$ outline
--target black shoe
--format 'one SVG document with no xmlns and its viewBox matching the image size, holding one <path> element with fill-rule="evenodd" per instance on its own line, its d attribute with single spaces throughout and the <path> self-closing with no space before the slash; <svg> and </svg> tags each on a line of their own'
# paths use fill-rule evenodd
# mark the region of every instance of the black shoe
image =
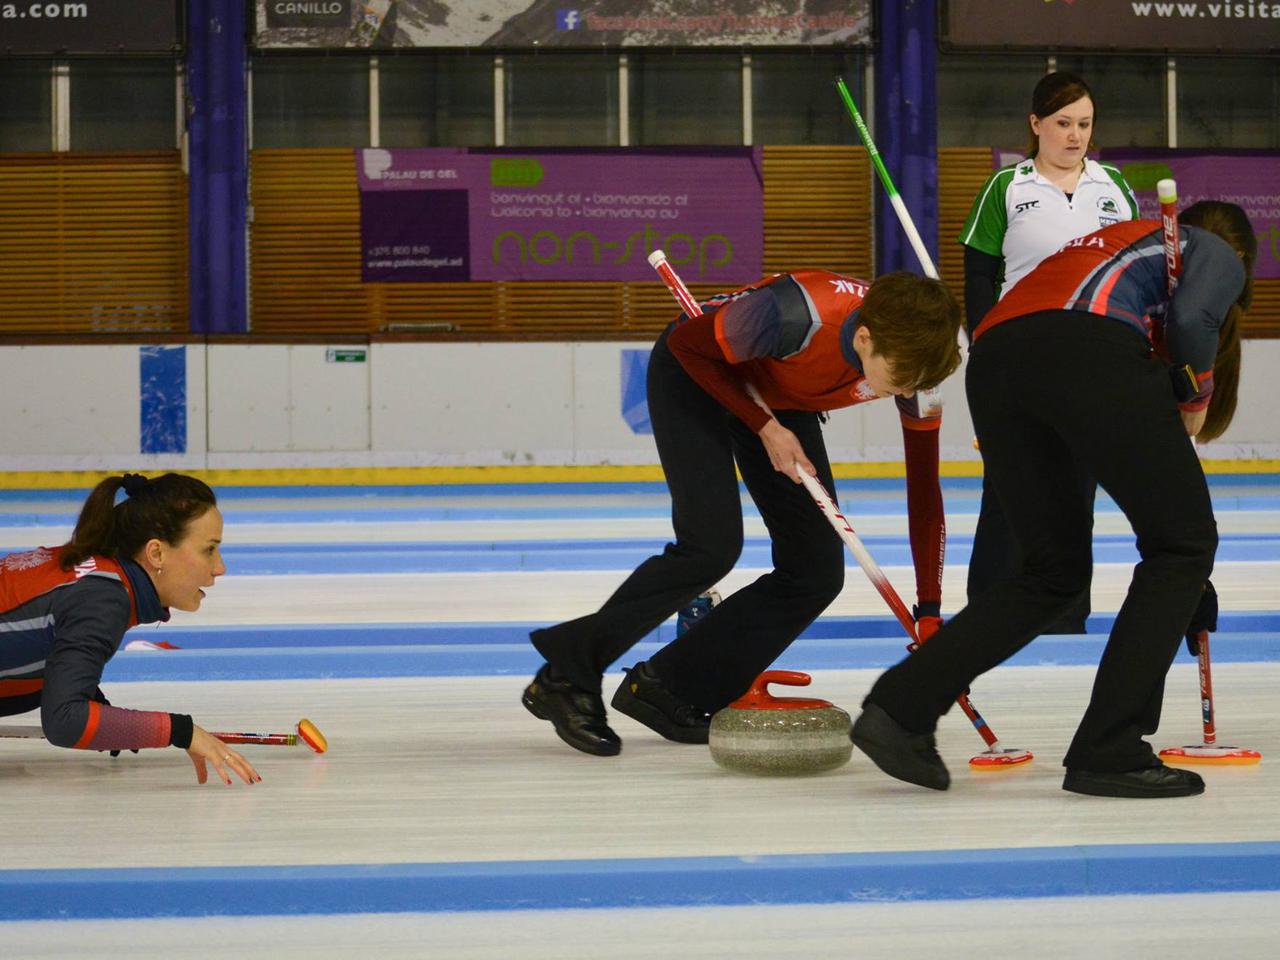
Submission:
<svg viewBox="0 0 1280 960">
<path fill-rule="evenodd" d="M 949 772 L 937 752 L 934 734 L 912 734 L 901 726 L 881 708 L 874 704 L 867 704 L 851 729 L 851 739 L 884 773 L 901 780 L 936 790 L 947 790 L 950 783 Z"/>
<path fill-rule="evenodd" d="M 603 701 L 601 696 L 578 687 L 569 681 L 553 677 L 549 664 L 544 664 L 523 692 L 522 703 L 535 717 L 552 722 L 556 732 L 565 743 L 583 752 L 599 756 L 614 756 L 621 752 L 621 740 L 607 724 Z"/>
<path fill-rule="evenodd" d="M 1194 772 L 1160 764 L 1140 769 L 1122 772 L 1097 772 L 1074 769 L 1067 769 L 1063 783 L 1063 790 L 1093 796 L 1131 798 L 1153 798 L 1190 796 L 1202 794 L 1205 788 L 1203 779 Z"/>
<path fill-rule="evenodd" d="M 636 720 L 671 741 L 694 744 L 708 744 L 711 715 L 696 707 L 678 699 L 660 683 L 646 662 L 641 662 L 627 671 L 625 679 L 612 698 L 611 705 L 615 710 Z"/>
</svg>

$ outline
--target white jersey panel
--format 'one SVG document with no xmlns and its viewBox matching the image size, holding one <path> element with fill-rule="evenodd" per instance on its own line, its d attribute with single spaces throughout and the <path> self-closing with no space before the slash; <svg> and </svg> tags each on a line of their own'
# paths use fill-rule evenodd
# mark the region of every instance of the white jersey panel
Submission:
<svg viewBox="0 0 1280 960">
<path fill-rule="evenodd" d="M 1031 160 L 1027 159 L 1017 164 L 1005 195 L 1007 226 L 1002 246 L 1005 263 L 1005 278 L 1001 291 L 1001 298 L 1023 277 L 1049 255 L 1056 252 L 1069 241 L 1115 223 L 1132 219 L 1132 198 L 1099 163 L 1088 159 L 1070 201 L 1063 191 L 1040 174 Z"/>
</svg>

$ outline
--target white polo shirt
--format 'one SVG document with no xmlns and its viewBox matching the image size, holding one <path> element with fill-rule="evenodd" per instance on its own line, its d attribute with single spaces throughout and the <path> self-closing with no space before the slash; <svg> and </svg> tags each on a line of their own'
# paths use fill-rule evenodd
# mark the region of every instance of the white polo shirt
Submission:
<svg viewBox="0 0 1280 960">
<path fill-rule="evenodd" d="M 960 237 L 961 243 L 1006 261 L 1001 297 L 1045 258 L 1060 249 L 1066 242 L 1118 222 L 1137 218 L 1138 210 L 1134 194 L 1117 167 L 1087 159 L 1071 198 L 1037 171 L 1034 162 L 1028 158 L 994 173 L 978 194 Z"/>
</svg>

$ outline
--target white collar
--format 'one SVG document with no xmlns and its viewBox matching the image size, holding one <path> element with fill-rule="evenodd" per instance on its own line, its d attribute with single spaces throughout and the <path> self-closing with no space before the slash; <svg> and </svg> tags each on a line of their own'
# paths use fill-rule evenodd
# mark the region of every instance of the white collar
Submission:
<svg viewBox="0 0 1280 960">
<path fill-rule="evenodd" d="M 1033 181 L 1047 185 L 1052 185 L 1050 181 L 1041 174 L 1035 166 L 1033 158 L 1027 157 L 1018 162 L 1014 168 L 1014 182 L 1022 182 Z M 1084 166 L 1079 179 L 1104 182 L 1109 178 L 1100 164 L 1087 156 L 1084 161 Z"/>
</svg>

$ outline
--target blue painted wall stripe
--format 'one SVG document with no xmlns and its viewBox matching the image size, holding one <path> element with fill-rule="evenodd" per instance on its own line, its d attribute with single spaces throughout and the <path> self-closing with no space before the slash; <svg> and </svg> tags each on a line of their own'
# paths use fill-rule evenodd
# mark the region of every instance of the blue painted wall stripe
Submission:
<svg viewBox="0 0 1280 960">
<path fill-rule="evenodd" d="M 437 622 L 427 620 L 410 622 L 284 624 L 205 624 L 188 622 L 135 628 L 129 639 L 155 635 L 188 649 L 228 649 L 242 647 L 311 647 L 372 645 L 392 646 L 435 644 L 455 646 L 525 643 L 531 630 L 549 625 L 547 621 Z M 1214 640 L 1214 658 L 1230 658 L 1228 648 L 1236 647 L 1242 660 L 1253 650 L 1261 660 L 1280 659 L 1280 612 L 1222 613 Z M 882 616 L 829 616 L 815 621 L 799 635 L 801 640 L 828 640 L 841 641 L 888 639 L 895 643 L 905 640 L 899 623 L 888 613 Z M 1097 656 L 1103 637 L 1113 627 L 1114 615 L 1094 615 L 1088 619 L 1089 633 L 1095 636 L 1047 635 L 1036 639 L 1032 647 L 1067 658 Z M 660 625 L 646 637 L 662 644 L 674 639 L 674 617 Z M 1088 653 L 1072 655 L 1069 651 L 1084 647 Z"/>
<path fill-rule="evenodd" d="M 140 375 L 140 430 L 139 451 L 144 454 L 185 453 L 187 448 L 187 423 L 186 346 L 143 345 L 139 349 Z"/>
<path fill-rule="evenodd" d="M 697 857 L 640 859 L 187 868 L 133 868 L 0 871 L 0 920 L 22 920 L 159 917 L 217 915 L 296 915 L 409 912 L 839 903 L 1261 891 L 1280 890 L 1280 842 L 1126 845 L 734 857 Z"/>
<path fill-rule="evenodd" d="M 500 642 L 484 642 L 478 637 L 460 642 L 441 636 L 433 643 L 405 643 L 402 637 L 381 645 L 378 634 L 362 634 L 358 626 L 344 634 L 330 634 L 318 643 L 302 645 L 307 639 L 319 639 L 308 626 L 258 646 L 216 645 L 173 651 L 123 651 L 111 659 L 104 670 L 104 682 L 308 679 L 461 676 L 531 676 L 544 661 L 523 635 Z M 775 668 L 806 671 L 840 669 L 886 669 L 906 656 L 904 640 L 887 634 L 879 639 L 802 639 L 792 644 L 776 661 Z M 1042 637 L 1007 661 L 1003 667 L 1097 665 L 1106 637 L 1097 635 L 1082 637 Z M 1280 662 L 1280 639 L 1273 635 L 1219 635 L 1212 641 L 1215 662 Z M 182 640 L 163 630 L 131 632 L 129 639 L 169 640 L 182 646 Z M 649 638 L 633 647 L 632 655 L 641 659 L 655 653 L 662 644 Z M 1193 661 L 1183 652 L 1178 659 L 1191 670 Z"/>
</svg>

